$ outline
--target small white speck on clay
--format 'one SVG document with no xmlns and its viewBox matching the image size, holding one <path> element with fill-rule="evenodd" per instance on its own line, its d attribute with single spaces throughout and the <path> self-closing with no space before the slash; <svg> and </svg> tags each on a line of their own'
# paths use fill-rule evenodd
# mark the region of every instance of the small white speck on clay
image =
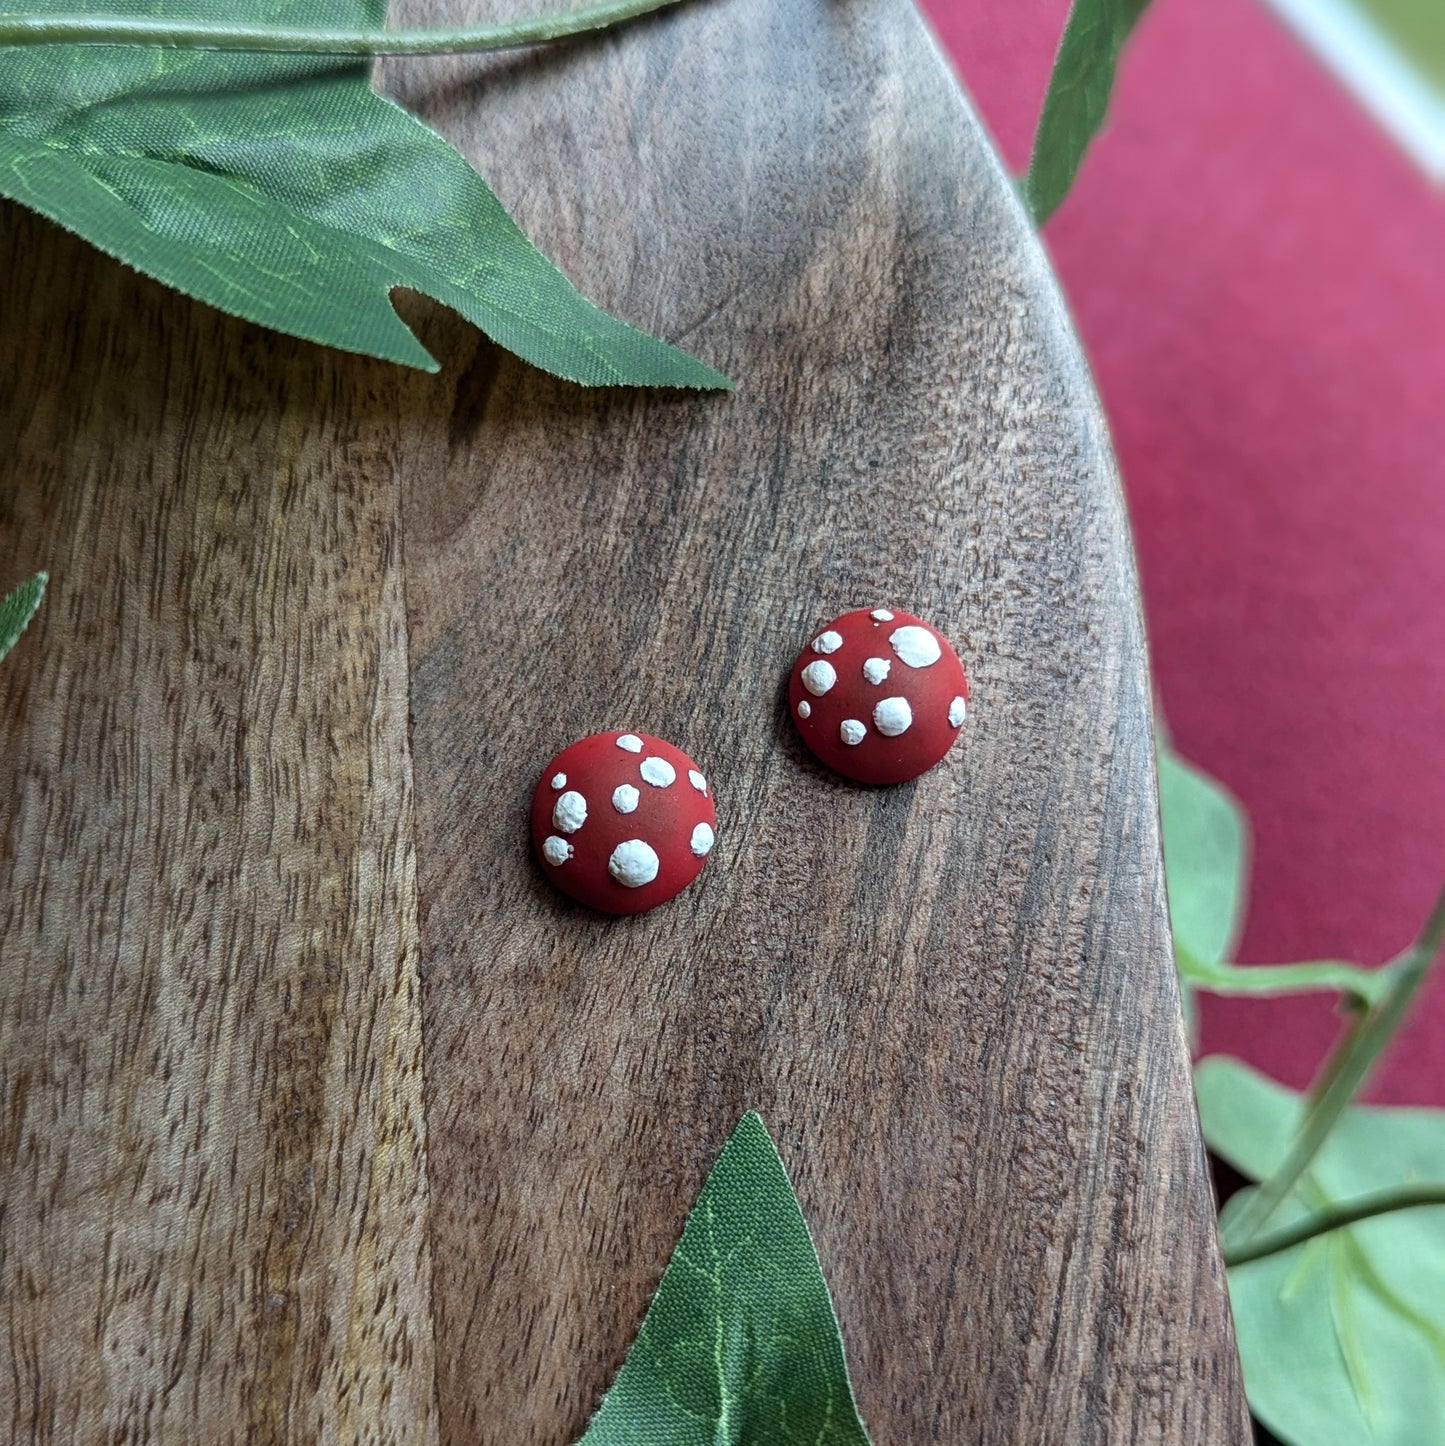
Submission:
<svg viewBox="0 0 1445 1446">
<path fill-rule="evenodd" d="M 582 827 L 586 820 L 588 811 L 585 796 L 574 790 L 569 790 L 561 795 L 556 802 L 552 814 L 553 826 L 563 833 L 573 833 Z"/>
<path fill-rule="evenodd" d="M 826 630 L 815 639 L 811 646 L 814 652 L 820 654 L 830 654 L 838 650 L 843 644 L 843 637 L 835 630 Z"/>
<path fill-rule="evenodd" d="M 620 813 L 626 814 L 634 811 L 638 806 L 640 795 L 639 790 L 633 785 L 625 783 L 618 786 L 613 792 L 611 801 L 615 809 Z"/>
<path fill-rule="evenodd" d="M 549 835 L 543 843 L 542 850 L 544 857 L 549 864 L 559 866 L 571 858 L 574 853 L 573 846 L 565 839 L 557 835 Z"/>
<path fill-rule="evenodd" d="M 936 636 L 927 628 L 915 625 L 905 625 L 896 629 L 890 634 L 889 641 L 896 655 L 908 666 L 919 669 L 929 667 L 938 661 L 942 654 L 941 646 Z"/>
<path fill-rule="evenodd" d="M 870 617 L 877 623 L 892 621 L 894 617 L 894 613 L 890 610 L 885 608 L 878 608 L 871 612 Z"/>
<path fill-rule="evenodd" d="M 961 695 L 952 700 L 947 715 L 950 726 L 959 727 L 965 721 L 966 713 L 966 701 Z"/>
<path fill-rule="evenodd" d="M 551 786 L 553 790 L 560 791 L 566 787 L 567 779 L 566 773 L 559 772 L 551 778 Z"/>
<path fill-rule="evenodd" d="M 620 735 L 616 741 L 616 746 L 631 753 L 640 753 L 644 746 L 642 740 L 631 733 Z"/>
<path fill-rule="evenodd" d="M 715 833 L 711 826 L 705 822 L 701 822 L 693 829 L 690 840 L 691 851 L 695 856 L 704 857 L 709 853 L 715 842 Z"/>
<path fill-rule="evenodd" d="M 706 795 L 708 788 L 707 780 L 703 774 L 695 769 L 690 769 L 688 775 L 690 783 L 699 793 Z"/>
<path fill-rule="evenodd" d="M 862 666 L 863 674 L 867 682 L 874 685 L 879 685 L 887 678 L 891 670 L 891 661 L 887 659 L 876 657 L 867 658 Z"/>
<path fill-rule="evenodd" d="M 801 680 L 805 688 L 815 696 L 821 696 L 829 691 L 837 681 L 836 671 L 832 664 L 821 658 L 810 663 L 802 670 Z"/>
<path fill-rule="evenodd" d="M 843 721 L 840 725 L 840 735 L 845 745 L 854 746 L 860 744 L 867 732 L 866 725 L 859 720 L 850 718 Z"/>
<path fill-rule="evenodd" d="M 880 701 L 873 710 L 873 720 L 880 733 L 888 737 L 896 737 L 907 731 L 913 720 L 912 711 L 907 699 L 900 697 L 890 697 Z"/>
<path fill-rule="evenodd" d="M 798 703 L 797 712 L 800 718 L 806 719 L 810 716 L 812 711 L 810 703 L 805 698 Z"/>
<path fill-rule="evenodd" d="M 650 756 L 641 761 L 640 772 L 643 780 L 654 787 L 663 788 L 669 787 L 676 780 L 676 772 L 672 765 L 660 757 Z"/>
<path fill-rule="evenodd" d="M 644 840 L 632 839 L 618 844 L 609 858 L 608 871 L 615 880 L 629 888 L 637 888 L 653 881 L 657 876 L 659 869 L 659 858 L 655 851 Z"/>
</svg>

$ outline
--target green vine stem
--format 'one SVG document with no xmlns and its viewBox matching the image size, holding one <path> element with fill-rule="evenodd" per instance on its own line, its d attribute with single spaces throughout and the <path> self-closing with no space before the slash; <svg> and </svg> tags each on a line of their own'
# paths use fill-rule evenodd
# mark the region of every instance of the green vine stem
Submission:
<svg viewBox="0 0 1445 1446">
<path fill-rule="evenodd" d="M 1242 1246 L 1224 1252 L 1225 1264 L 1230 1267 L 1246 1264 L 1300 1245 L 1318 1236 L 1371 1218 L 1406 1209 L 1433 1206 L 1445 1206 L 1445 1184 L 1423 1184 L 1401 1187 L 1323 1209 L 1290 1227 L 1258 1238 Z"/>
<path fill-rule="evenodd" d="M 1339 992 L 1365 1008 L 1379 1003 L 1388 991 L 1390 982 L 1385 970 L 1368 969 L 1345 961 L 1326 960 L 1280 965 L 1240 965 L 1224 962 L 1206 963 L 1191 954 L 1176 942 L 1176 958 L 1181 978 L 1191 987 L 1222 995 L 1273 996 L 1312 992 Z"/>
<path fill-rule="evenodd" d="M 344 56 L 422 56 L 489 51 L 521 47 L 603 29 L 676 4 L 680 0 L 597 0 L 573 10 L 448 30 L 340 30 L 171 21 L 152 17 L 75 14 L 64 15 L 0 14 L 0 47 L 55 44 L 118 45 L 208 50 Z"/>
<path fill-rule="evenodd" d="M 1443 889 L 1416 942 L 1382 970 L 1387 982 L 1381 999 L 1357 1015 L 1327 1060 L 1312 1090 L 1298 1131 L 1280 1167 L 1258 1187 L 1236 1216 L 1231 1234 L 1244 1245 L 1250 1245 L 1304 1173 L 1348 1105 L 1359 1092 L 1405 1018 L 1445 939 L 1445 893 Z"/>
</svg>

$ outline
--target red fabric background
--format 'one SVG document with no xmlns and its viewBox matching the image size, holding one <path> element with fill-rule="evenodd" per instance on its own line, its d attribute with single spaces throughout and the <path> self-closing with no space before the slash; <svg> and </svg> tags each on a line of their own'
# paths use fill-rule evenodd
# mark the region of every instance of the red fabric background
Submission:
<svg viewBox="0 0 1445 1446">
<path fill-rule="evenodd" d="M 1092 362 L 1112 426 L 1133 518 L 1158 690 L 1178 750 L 1230 785 L 1246 805 L 1254 827 L 1252 894 L 1241 960 L 1278 962 L 1325 956 L 1380 963 L 1411 940 L 1445 875 L 1445 201 L 1330 76 L 1256 0 L 1156 0 L 1126 54 L 1109 124 L 1045 236 Z M 1068 0 L 925 0 L 925 8 L 1013 170 L 1022 170 Z M 1338 1027 L 1328 998 L 1271 1002 L 1205 1001 L 1203 1047 L 1237 1053 L 1296 1087 L 1307 1083 Z M 1440 969 L 1370 1092 L 1380 1101 L 1445 1104 L 1445 966 Z"/>
</svg>

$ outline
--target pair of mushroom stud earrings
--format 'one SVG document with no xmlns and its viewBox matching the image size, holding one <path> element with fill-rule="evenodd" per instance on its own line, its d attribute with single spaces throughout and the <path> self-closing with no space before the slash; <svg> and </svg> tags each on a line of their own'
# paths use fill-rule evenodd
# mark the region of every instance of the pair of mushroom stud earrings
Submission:
<svg viewBox="0 0 1445 1446">
<path fill-rule="evenodd" d="M 715 808 L 709 781 L 687 754 L 667 741 L 647 734 L 604 732 L 574 742 L 551 759 L 536 786 L 531 809 L 531 830 L 543 871 L 562 892 L 584 904 L 610 914 L 639 914 L 671 899 L 699 875 L 715 842 Z M 883 607 L 846 612 L 813 636 L 792 666 L 789 708 L 805 743 L 823 763 L 853 780 L 875 786 L 902 782 L 917 777 L 945 758 L 964 722 L 968 697 L 967 675 L 953 647 L 934 627 L 909 613 Z"/>
</svg>

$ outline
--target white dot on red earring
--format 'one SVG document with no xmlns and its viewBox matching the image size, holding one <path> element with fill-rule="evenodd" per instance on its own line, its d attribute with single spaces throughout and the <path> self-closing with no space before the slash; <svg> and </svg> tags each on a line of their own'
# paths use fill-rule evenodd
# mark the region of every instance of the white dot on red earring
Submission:
<svg viewBox="0 0 1445 1446">
<path fill-rule="evenodd" d="M 820 697 L 828 692 L 837 682 L 837 674 L 833 665 L 825 660 L 820 659 L 811 663 L 802 670 L 801 679 L 804 687 L 815 696 Z"/>
<path fill-rule="evenodd" d="M 904 625 L 894 630 L 889 637 L 890 644 L 898 658 L 908 666 L 920 669 L 932 666 L 943 655 L 939 639 L 929 628 L 919 625 Z"/>
<path fill-rule="evenodd" d="M 880 701 L 873 709 L 873 720 L 880 733 L 889 738 L 900 736 L 909 729 L 913 721 L 912 711 L 907 700 L 902 697 L 890 697 Z"/>
<path fill-rule="evenodd" d="M 608 870 L 613 878 L 628 888 L 637 888 L 650 883 L 656 879 L 660 868 L 660 860 L 655 850 L 643 840 L 629 839 L 618 844 L 609 857 Z"/>
<path fill-rule="evenodd" d="M 661 788 L 669 788 L 676 778 L 676 770 L 664 759 L 650 755 L 640 764 L 640 773 L 643 780 L 654 787 Z"/>
<path fill-rule="evenodd" d="M 582 827 L 586 820 L 588 812 L 586 798 L 579 792 L 570 789 L 557 799 L 552 812 L 552 823 L 562 833 L 573 833 Z"/>
</svg>

